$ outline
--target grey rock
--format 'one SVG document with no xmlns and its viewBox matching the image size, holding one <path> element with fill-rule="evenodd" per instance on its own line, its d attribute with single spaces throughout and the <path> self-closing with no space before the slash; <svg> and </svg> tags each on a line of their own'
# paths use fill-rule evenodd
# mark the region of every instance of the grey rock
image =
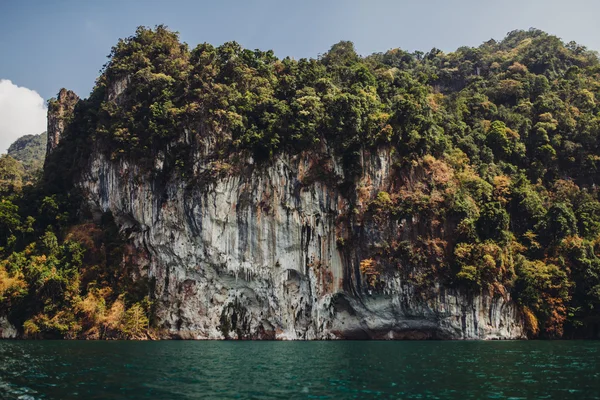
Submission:
<svg viewBox="0 0 600 400">
<path fill-rule="evenodd" d="M 516 339 L 525 337 L 522 316 L 512 299 L 483 293 L 471 295 L 436 284 L 423 294 L 397 271 L 384 273 L 384 286 L 375 293 L 366 290 L 358 269 L 363 247 L 339 248 L 337 240 L 360 228 L 360 222 L 347 219 L 349 202 L 335 185 L 310 179 L 311 158 L 308 154 L 279 156 L 268 168 L 252 168 L 249 173 L 227 174 L 191 184 L 173 174 L 163 181 L 126 160 L 111 161 L 99 150 L 93 152 L 88 169 L 83 173 L 79 185 L 85 192 L 90 206 L 98 212 L 111 211 L 120 227 L 130 233 L 129 239 L 139 251 L 139 275 L 154 279 L 158 322 L 171 336 L 192 339 L 254 338 L 284 340 L 354 338 L 405 339 L 443 338 L 450 339 Z M 389 151 L 383 150 L 363 157 L 364 174 L 359 184 L 372 196 L 389 184 L 391 164 Z M 362 226 L 368 233 L 368 240 L 376 242 L 408 229 L 416 220 L 388 227 Z M 194 169 L 197 176 L 209 175 L 212 166 L 203 162 L 204 149 L 197 154 Z M 343 177 L 341 166 L 332 160 L 329 166 L 332 173 Z M 155 171 L 163 168 L 162 157 L 157 157 Z M 359 199 L 354 205 L 360 209 L 367 207 Z"/>
<path fill-rule="evenodd" d="M 48 111 L 47 132 L 48 137 L 46 155 L 49 155 L 58 145 L 68 123 L 68 119 L 72 114 L 76 104 L 79 100 L 79 98 L 74 92 L 62 88 L 58 94 L 57 98 L 50 102 Z"/>
<path fill-rule="evenodd" d="M 17 331 L 15 327 L 8 321 L 6 317 L 0 317 L 0 338 L 3 339 L 13 339 L 17 337 Z"/>
</svg>

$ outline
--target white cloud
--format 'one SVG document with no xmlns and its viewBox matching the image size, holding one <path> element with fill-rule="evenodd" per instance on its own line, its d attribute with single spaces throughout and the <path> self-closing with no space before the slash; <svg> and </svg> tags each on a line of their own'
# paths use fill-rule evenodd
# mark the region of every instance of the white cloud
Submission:
<svg viewBox="0 0 600 400">
<path fill-rule="evenodd" d="M 14 84 L 9 80 L 0 79 L 0 153 L 5 153 L 10 145 L 17 139 L 22 136 L 28 134 L 38 134 L 45 131 L 47 126 L 47 111 L 44 99 L 36 92 L 27 88 L 18 86 Z"/>
</svg>

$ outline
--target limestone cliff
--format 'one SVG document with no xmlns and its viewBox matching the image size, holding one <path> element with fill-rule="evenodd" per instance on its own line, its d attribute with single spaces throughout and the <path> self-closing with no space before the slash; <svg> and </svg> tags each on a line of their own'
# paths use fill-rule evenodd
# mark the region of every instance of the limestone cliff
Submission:
<svg viewBox="0 0 600 400">
<path fill-rule="evenodd" d="M 590 337 L 597 333 L 600 307 L 600 194 L 598 187 L 598 146 L 597 57 L 581 48 L 536 30 L 511 32 L 504 40 L 452 52 L 408 53 L 400 49 L 361 57 L 347 40 L 314 59 L 277 58 L 272 51 L 248 50 L 236 43 L 188 45 L 164 25 L 137 28 L 134 35 L 119 41 L 113 48 L 89 97 L 81 100 L 65 89 L 49 104 L 48 157 L 39 186 L 14 200 L 15 225 L 0 240 L 8 261 L 0 267 L 15 283 L 11 298 L 3 303 L 10 321 L 24 337 L 101 338 L 141 339 L 149 337 L 318 339 L 339 338 L 454 338 L 461 339 Z M 48 291 L 29 266 L 39 260 L 43 276 L 61 272 Z"/>
<path fill-rule="evenodd" d="M 383 269 L 374 287 L 358 266 L 369 254 L 369 250 L 397 236 L 415 237 L 423 224 L 416 219 L 382 223 L 368 217 L 357 218 L 367 209 L 366 199 L 393 185 L 392 156 L 384 147 L 375 153 L 362 153 L 363 176 L 351 191 L 343 190 L 343 169 L 324 145 L 320 154 L 283 155 L 267 165 L 257 166 L 250 157 L 239 169 L 207 161 L 212 145 L 207 141 L 195 145 L 194 179 L 183 179 L 177 174 L 164 171 L 163 156 L 157 157 L 152 171 L 126 159 L 112 161 L 96 146 L 79 183 L 92 210 L 111 212 L 138 252 L 135 262 L 139 267 L 139 277 L 148 277 L 154 282 L 153 295 L 157 302 L 157 322 L 173 337 L 204 339 L 238 338 L 289 339 L 377 338 L 513 339 L 525 337 L 521 313 L 509 297 L 484 293 L 470 293 L 447 287 L 435 279 L 424 288 L 409 278 L 414 274 L 412 265 L 397 265 Z M 324 168 L 339 181 L 314 178 Z M 364 193 L 356 197 L 358 186 Z"/>
<path fill-rule="evenodd" d="M 46 154 L 49 154 L 57 147 L 62 135 L 69 120 L 73 113 L 75 106 L 79 100 L 79 97 L 73 92 L 63 88 L 60 91 L 56 99 L 52 99 L 49 103 L 47 134 L 47 147 Z"/>
</svg>

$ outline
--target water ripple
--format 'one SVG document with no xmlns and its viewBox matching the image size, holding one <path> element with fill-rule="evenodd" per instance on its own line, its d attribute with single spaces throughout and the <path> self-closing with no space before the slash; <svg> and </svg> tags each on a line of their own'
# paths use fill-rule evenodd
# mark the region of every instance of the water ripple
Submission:
<svg viewBox="0 0 600 400">
<path fill-rule="evenodd" d="M 0 398 L 5 399 L 328 399 L 516 399 L 537 398 L 600 399 L 600 342 L 281 342 L 77 342 L 55 341 L 34 342 L 0 341 Z"/>
</svg>

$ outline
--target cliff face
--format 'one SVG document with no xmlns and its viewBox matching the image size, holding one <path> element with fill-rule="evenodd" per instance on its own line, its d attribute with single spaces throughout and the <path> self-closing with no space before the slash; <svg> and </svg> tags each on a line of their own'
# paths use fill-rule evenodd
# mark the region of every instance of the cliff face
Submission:
<svg viewBox="0 0 600 400">
<path fill-rule="evenodd" d="M 164 26 L 141 28 L 115 45 L 89 98 L 81 100 L 65 89 L 49 104 L 48 157 L 39 187 L 7 202 L 17 224 L 0 237 L 4 258 L 0 271 L 11 278 L 13 289 L 0 306 L 23 337 L 106 338 L 143 338 L 158 334 L 194 338 L 536 338 L 587 337 L 598 331 L 600 304 L 600 192 L 598 188 L 598 57 L 581 47 L 536 30 L 511 32 L 504 40 L 446 54 L 436 50 L 425 55 L 396 49 L 361 58 L 351 42 L 341 41 L 316 59 L 278 59 L 271 51 L 249 50 L 232 41 L 216 47 L 204 42 L 192 49 Z M 40 260 L 40 275 L 58 275 L 48 291 L 29 267 Z"/>
<path fill-rule="evenodd" d="M 110 161 L 102 151 L 94 151 L 79 183 L 92 209 L 112 213 L 137 250 L 136 262 L 140 276 L 153 280 L 159 325 L 174 337 L 201 339 L 244 338 L 284 339 L 383 338 L 515 339 L 525 337 L 521 314 L 507 295 L 471 294 L 445 287 L 438 281 L 431 282 L 425 290 L 407 278 L 411 265 L 401 265 L 383 270 L 375 288 L 368 284 L 359 267 L 369 248 L 381 245 L 395 236 L 414 237 L 422 222 L 416 220 L 384 223 L 352 217 L 353 213 L 364 209 L 367 204 L 360 197 L 351 203 L 351 196 L 342 194 L 339 184 L 314 179 L 315 171 L 325 167 L 334 176 L 343 177 L 342 167 L 324 149 L 317 162 L 312 154 L 283 155 L 267 166 L 255 166 L 251 158 L 243 170 L 223 173 L 223 169 L 204 161 L 207 145 L 195 155 L 194 180 L 185 180 L 172 173 L 162 179 L 129 161 Z M 382 148 L 376 154 L 362 154 L 363 175 L 357 186 L 364 188 L 364 198 L 372 198 L 392 184 L 391 154 Z M 154 172 L 163 168 L 160 156 L 155 165 Z"/>
<path fill-rule="evenodd" d="M 73 92 L 63 88 L 60 91 L 56 99 L 50 100 L 48 113 L 47 144 L 46 154 L 49 154 L 57 147 L 63 133 L 70 117 L 73 113 L 75 106 L 79 100 L 79 97 Z"/>
</svg>

